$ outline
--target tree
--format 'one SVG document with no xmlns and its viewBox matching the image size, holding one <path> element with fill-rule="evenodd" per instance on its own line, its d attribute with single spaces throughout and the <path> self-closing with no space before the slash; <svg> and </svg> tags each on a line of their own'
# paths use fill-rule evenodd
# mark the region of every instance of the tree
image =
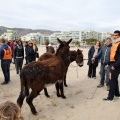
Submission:
<svg viewBox="0 0 120 120">
<path fill-rule="evenodd" d="M 97 40 L 98 39 L 90 38 L 88 39 L 83 39 L 84 42 L 85 40 L 88 45 L 93 45 Z"/>
<path fill-rule="evenodd" d="M 75 44 L 78 48 L 80 46 L 80 42 L 78 41 L 76 41 Z"/>
</svg>

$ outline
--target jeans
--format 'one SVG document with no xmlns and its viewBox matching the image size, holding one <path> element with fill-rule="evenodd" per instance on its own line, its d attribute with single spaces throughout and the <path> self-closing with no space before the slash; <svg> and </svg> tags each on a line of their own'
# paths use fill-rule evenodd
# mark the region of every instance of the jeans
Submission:
<svg viewBox="0 0 120 120">
<path fill-rule="evenodd" d="M 106 85 L 109 85 L 109 77 L 110 67 L 109 65 L 107 70 L 103 69 L 105 68 L 105 64 L 101 63 L 101 70 L 100 71 L 101 79 L 100 83 L 103 85 L 104 85 L 105 75 L 106 77 Z"/>
<path fill-rule="evenodd" d="M 16 58 L 15 65 L 16 63 L 16 71 L 18 75 L 20 70 L 21 73 L 23 62 L 23 58 Z"/>
<path fill-rule="evenodd" d="M 5 82 L 7 82 L 7 84 L 10 80 L 10 60 L 1 60 L 1 66 L 4 77 L 5 78 Z"/>
</svg>

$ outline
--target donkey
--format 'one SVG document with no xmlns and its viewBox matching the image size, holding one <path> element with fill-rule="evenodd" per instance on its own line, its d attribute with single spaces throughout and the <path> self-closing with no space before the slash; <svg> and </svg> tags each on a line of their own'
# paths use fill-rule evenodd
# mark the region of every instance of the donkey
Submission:
<svg viewBox="0 0 120 120">
<path fill-rule="evenodd" d="M 68 42 L 62 41 L 61 40 L 57 38 L 57 39 L 60 44 L 60 45 L 54 57 L 48 59 L 43 61 L 32 62 L 23 67 L 23 68 L 20 75 L 21 91 L 19 96 L 17 100 L 17 103 L 21 108 L 23 103 L 25 97 L 26 97 L 26 101 L 28 104 L 30 108 L 32 113 L 34 114 L 38 113 L 37 112 L 32 102 L 33 102 L 33 99 L 38 96 L 40 92 L 44 89 L 46 85 L 53 84 L 57 82 L 56 87 L 58 96 L 62 95 L 61 96 L 62 98 L 66 98 L 64 94 L 63 85 L 63 80 L 66 73 L 65 63 L 66 65 L 67 63 L 67 59 L 69 56 L 69 44 L 72 40 L 71 38 Z M 29 89 L 31 88 L 31 93 L 29 93 Z M 59 92 L 60 89 L 60 94 Z"/>
<path fill-rule="evenodd" d="M 78 49 L 77 51 L 73 50 L 75 51 L 70 51 L 70 54 L 69 52 L 70 56 L 66 65 L 65 64 L 66 68 L 66 73 L 64 77 L 64 86 L 67 87 L 66 80 L 66 76 L 68 69 L 69 66 L 71 62 L 76 61 L 76 62 L 78 65 L 78 66 L 82 67 L 83 65 L 83 57 L 82 50 L 80 50 Z M 42 61 L 48 59 L 55 56 L 54 55 L 54 54 L 49 53 L 45 53 L 39 57 L 38 61 Z M 48 94 L 47 88 L 45 86 L 44 91 L 46 97 L 50 97 Z"/>
<path fill-rule="evenodd" d="M 83 57 L 82 50 L 77 49 L 79 50 L 75 51 L 75 50 L 70 51 L 69 55 L 70 53 L 70 56 L 68 61 L 68 65 L 67 63 L 66 67 L 69 67 L 70 63 L 73 63 L 71 62 L 76 61 L 77 65 L 81 67 L 83 66 Z M 56 54 L 47 53 L 45 53 L 41 55 L 38 59 L 38 61 L 42 61 L 50 58 L 54 56 Z M 64 81 L 64 86 L 67 87 L 66 80 L 66 75 Z M 67 71 L 66 70 L 66 72 L 67 72 Z"/>
</svg>

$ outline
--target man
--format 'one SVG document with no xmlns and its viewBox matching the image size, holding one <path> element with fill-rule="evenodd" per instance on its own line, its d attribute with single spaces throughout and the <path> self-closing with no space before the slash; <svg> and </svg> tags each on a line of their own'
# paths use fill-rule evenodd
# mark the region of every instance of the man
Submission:
<svg viewBox="0 0 120 120">
<path fill-rule="evenodd" d="M 10 81 L 10 62 L 12 55 L 12 51 L 10 47 L 10 45 L 9 47 L 6 43 L 5 45 L 5 40 L 3 39 L 1 40 L 0 41 L 1 42 L 0 53 L 1 65 L 2 71 L 4 75 L 5 81 L 2 83 L 0 84 L 4 85 L 9 83 Z"/>
<path fill-rule="evenodd" d="M 101 71 L 100 69 L 101 73 L 101 79 L 100 83 L 97 87 L 99 88 L 104 86 L 105 74 L 106 76 L 106 80 L 107 90 L 109 90 L 109 74 L 110 68 L 109 64 L 110 60 L 110 50 L 112 45 L 111 41 L 112 42 L 111 38 L 106 38 L 105 42 L 105 46 L 104 44 L 101 49 L 97 55 L 93 58 L 92 57 L 93 62 L 96 58 L 101 58 Z"/>
<path fill-rule="evenodd" d="M 118 78 L 120 71 L 120 31 L 116 30 L 118 31 L 115 31 L 113 36 L 114 42 L 114 43 L 111 48 L 110 55 L 110 67 L 111 65 L 110 74 L 110 89 L 108 95 L 108 97 L 103 99 L 105 101 L 114 101 L 114 96 L 119 97 L 120 97 L 119 91 Z"/>
</svg>

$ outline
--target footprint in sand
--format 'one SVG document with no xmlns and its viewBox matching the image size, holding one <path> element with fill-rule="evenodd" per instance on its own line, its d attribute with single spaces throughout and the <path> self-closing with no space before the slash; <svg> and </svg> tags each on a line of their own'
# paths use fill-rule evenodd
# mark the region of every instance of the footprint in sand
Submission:
<svg viewBox="0 0 120 120">
<path fill-rule="evenodd" d="M 74 109 L 75 108 L 74 105 L 73 105 L 69 103 L 67 103 L 66 106 L 68 106 L 70 108 Z"/>
<path fill-rule="evenodd" d="M 75 92 L 75 95 L 77 95 L 83 92 L 80 90 L 79 90 Z"/>
<path fill-rule="evenodd" d="M 43 114 L 40 118 L 45 120 L 46 118 L 45 114 L 44 116 Z"/>
</svg>

